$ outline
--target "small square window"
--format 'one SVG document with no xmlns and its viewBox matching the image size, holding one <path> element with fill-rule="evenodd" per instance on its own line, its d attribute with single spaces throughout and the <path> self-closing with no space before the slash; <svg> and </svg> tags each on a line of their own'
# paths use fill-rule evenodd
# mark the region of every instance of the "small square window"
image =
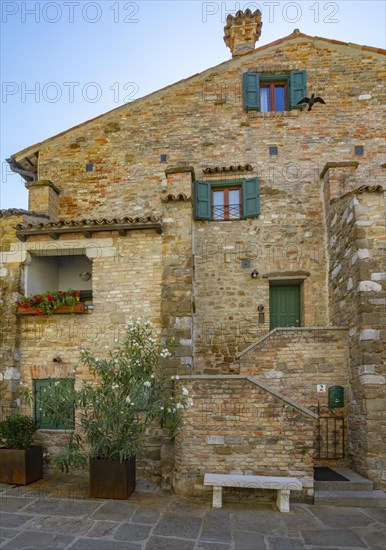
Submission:
<svg viewBox="0 0 386 550">
<path fill-rule="evenodd" d="M 299 110 L 301 100 L 307 96 L 307 79 L 305 70 L 295 70 L 288 73 L 280 74 L 258 73 L 249 71 L 243 74 L 243 102 L 245 110 L 254 110 L 262 112 L 282 112 L 297 108 Z"/>
<path fill-rule="evenodd" d="M 276 146 L 270 146 L 269 149 L 269 155 L 271 156 L 278 155 L 278 147 Z"/>
<path fill-rule="evenodd" d="M 244 259 L 244 261 L 243 259 L 241 263 L 242 265 L 242 269 L 250 269 L 251 263 L 252 262 L 248 259 Z"/>
<path fill-rule="evenodd" d="M 93 170 L 93 164 L 91 163 L 87 163 L 86 166 L 86 172 L 92 172 Z"/>
<path fill-rule="evenodd" d="M 260 111 L 263 112 L 280 111 L 284 111 L 288 110 L 287 99 L 287 82 L 274 82 L 268 83 L 262 82 L 260 85 Z"/>
<path fill-rule="evenodd" d="M 243 180 L 234 180 L 231 182 L 215 182 L 199 181 L 197 179 L 194 183 L 194 218 L 198 220 L 210 220 L 214 221 L 229 220 L 239 220 L 258 216 L 260 213 L 260 207 L 259 184 L 258 178 L 251 178 Z"/>
<path fill-rule="evenodd" d="M 364 146 L 360 145 L 361 146 L 355 146 L 355 155 L 363 155 L 364 153 Z"/>
<path fill-rule="evenodd" d="M 232 220 L 241 218 L 241 187 L 236 187 L 232 188 L 214 188 L 212 191 L 212 220 Z"/>
<path fill-rule="evenodd" d="M 38 379 L 34 380 L 34 417 L 37 424 L 40 429 L 73 429 L 75 423 L 74 408 L 72 396 L 74 389 L 74 379 L 64 378 L 62 379 Z M 71 397 L 70 403 L 64 403 L 60 423 L 55 423 L 52 417 L 48 414 L 47 401 L 47 396 L 45 399 L 45 391 L 49 388 L 51 384 L 59 385 L 63 386 L 63 390 L 68 389 L 70 393 Z"/>
<path fill-rule="evenodd" d="M 167 162 L 167 155 L 165 154 L 161 154 L 160 157 L 160 161 L 161 163 L 166 162 Z"/>
</svg>

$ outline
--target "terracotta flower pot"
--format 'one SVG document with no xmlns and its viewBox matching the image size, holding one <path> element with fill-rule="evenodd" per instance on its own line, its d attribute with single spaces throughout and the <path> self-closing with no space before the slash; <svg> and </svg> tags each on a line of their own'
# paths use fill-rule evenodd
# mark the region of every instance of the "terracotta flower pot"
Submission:
<svg viewBox="0 0 386 550">
<path fill-rule="evenodd" d="M 85 313 L 86 309 L 84 302 L 78 302 L 72 306 L 70 305 L 63 305 L 56 308 L 52 313 L 55 314 L 65 314 L 76 313 L 78 314 Z M 25 308 L 19 306 L 17 313 L 19 315 L 39 315 L 36 307 Z M 46 313 L 42 315 L 47 315 Z"/>
<path fill-rule="evenodd" d="M 0 448 L 0 482 L 19 485 L 26 485 L 43 477 L 43 448 L 40 446 L 32 446 L 25 450 Z"/>
<path fill-rule="evenodd" d="M 122 500 L 126 499 L 134 492 L 136 484 L 136 469 L 135 456 L 121 463 L 117 461 L 90 459 L 90 497 L 110 499 L 117 499 Z"/>
</svg>

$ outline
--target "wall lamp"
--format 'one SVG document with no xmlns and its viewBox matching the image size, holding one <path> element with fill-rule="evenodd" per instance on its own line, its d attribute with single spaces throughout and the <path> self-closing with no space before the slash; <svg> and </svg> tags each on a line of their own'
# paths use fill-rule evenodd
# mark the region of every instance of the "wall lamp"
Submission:
<svg viewBox="0 0 386 550">
<path fill-rule="evenodd" d="M 256 269 L 254 269 L 251 273 L 251 277 L 255 279 L 259 274 L 258 270 Z"/>
</svg>

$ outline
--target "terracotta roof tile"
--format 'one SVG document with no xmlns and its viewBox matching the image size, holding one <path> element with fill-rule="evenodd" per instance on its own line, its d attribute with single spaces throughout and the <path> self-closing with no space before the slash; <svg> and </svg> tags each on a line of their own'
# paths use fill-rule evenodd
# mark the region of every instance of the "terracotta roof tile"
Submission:
<svg viewBox="0 0 386 550">
<path fill-rule="evenodd" d="M 99 226 L 102 227 L 108 225 L 133 225 L 150 223 L 148 224 L 160 223 L 160 217 L 147 216 L 145 217 L 134 217 L 136 218 L 129 217 L 106 219 L 105 218 L 99 219 L 66 220 L 56 221 L 58 222 L 32 223 L 21 223 L 16 226 L 16 230 L 37 229 L 56 229 L 69 228 L 80 229 Z"/>
<path fill-rule="evenodd" d="M 214 168 L 208 167 L 203 170 L 203 173 L 207 175 L 214 174 L 222 172 L 238 172 L 253 171 L 253 167 L 249 164 L 244 164 L 246 165 L 234 165 L 219 167 L 221 166 L 213 167 Z"/>
<path fill-rule="evenodd" d="M 171 202 L 175 202 L 180 201 L 187 202 L 191 201 L 191 197 L 189 197 L 185 194 L 184 193 L 180 193 L 176 195 L 170 193 L 160 198 L 163 203 Z"/>
<path fill-rule="evenodd" d="M 5 218 L 13 216 L 29 216 L 45 218 L 49 218 L 48 214 L 45 214 L 40 212 L 24 210 L 25 209 L 18 209 L 12 208 L 10 209 L 4 209 L 0 210 L 0 218 Z"/>
<path fill-rule="evenodd" d="M 363 185 L 355 189 L 350 191 L 338 197 L 335 197 L 329 201 L 331 204 L 336 202 L 345 197 L 352 195 L 366 193 L 364 192 L 373 193 L 380 193 L 384 192 L 384 188 L 380 185 L 371 186 L 367 185 Z"/>
</svg>

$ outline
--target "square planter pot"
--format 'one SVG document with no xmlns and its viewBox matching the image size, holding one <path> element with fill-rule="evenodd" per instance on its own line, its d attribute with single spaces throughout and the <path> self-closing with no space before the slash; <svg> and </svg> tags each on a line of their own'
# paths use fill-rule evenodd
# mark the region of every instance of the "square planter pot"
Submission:
<svg viewBox="0 0 386 550">
<path fill-rule="evenodd" d="M 136 471 L 135 456 L 121 463 L 116 461 L 90 459 L 90 497 L 125 500 L 134 492 L 136 484 Z"/>
<path fill-rule="evenodd" d="M 43 477 L 43 448 L 40 446 L 32 446 L 25 450 L 0 448 L 0 482 L 19 485 L 26 485 Z"/>
</svg>

